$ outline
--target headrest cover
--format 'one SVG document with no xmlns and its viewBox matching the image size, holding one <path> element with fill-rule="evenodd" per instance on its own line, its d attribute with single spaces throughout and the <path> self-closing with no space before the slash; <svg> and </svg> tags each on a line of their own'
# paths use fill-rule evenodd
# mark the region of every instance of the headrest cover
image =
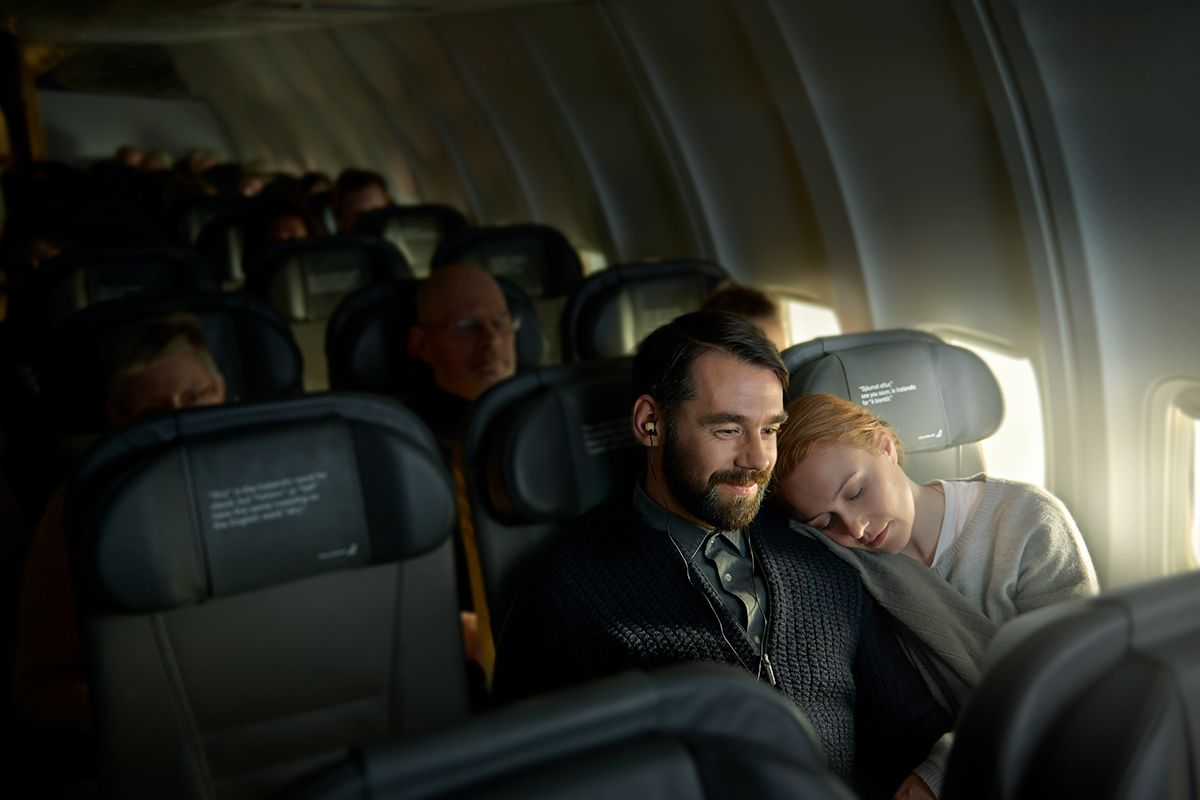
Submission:
<svg viewBox="0 0 1200 800">
<path fill-rule="evenodd" d="M 247 269 L 247 290 L 268 300 L 275 309 L 291 323 L 327 320 L 345 296 L 367 285 L 411 277 L 411 270 L 402 253 L 386 241 L 362 236 L 337 236 L 295 240 L 277 243 L 261 253 Z"/>
<path fill-rule="evenodd" d="M 506 278 L 517 284 L 534 300 L 559 297 L 569 293 L 582 278 L 582 266 L 578 255 L 561 233 L 546 225 L 514 225 L 501 227 L 471 228 L 445 240 L 434 255 L 433 268 L 464 262 L 477 264 L 498 278 Z"/>
<path fill-rule="evenodd" d="M 798 368 L 791 377 L 790 397 L 821 393 L 833 394 L 863 407 L 894 426 L 907 452 L 932 452 L 985 439 L 998 429 L 1004 414 L 1003 398 L 997 381 L 983 360 L 969 350 L 944 343 L 912 341 L 863 346 L 829 353 Z"/>
<path fill-rule="evenodd" d="M 190 410 L 132 425 L 104 441 L 100 456 L 85 464 L 69 495 L 71 541 L 86 545 L 77 555 L 100 602 L 126 612 L 149 613 L 361 564 L 386 562 L 418 556 L 442 543 L 452 528 L 456 509 L 453 487 L 427 430 L 405 409 L 379 399 L 323 396 L 261 405 Z M 120 464 L 132 464 L 114 476 L 103 471 L 104 451 Z"/>
<path fill-rule="evenodd" d="M 727 276 L 723 269 L 711 262 L 691 259 L 680 259 L 671 261 L 618 265 L 588 277 L 576 290 L 563 313 L 563 331 L 564 353 L 571 361 L 629 355 L 649 333 L 683 314 L 698 310 L 705 299 Z"/>
<path fill-rule="evenodd" d="M 494 423 L 494 434 L 487 457 L 488 486 L 493 508 L 507 522 L 551 522 L 579 517 L 609 499 L 616 479 L 626 475 L 632 478 L 641 462 L 642 449 L 631 431 L 628 372 L 611 372 L 575 383 L 554 384 L 522 401 Z"/>
<path fill-rule="evenodd" d="M 102 411 L 106 398 L 101 351 L 112 332 L 141 320 L 184 311 L 196 316 L 208 342 L 213 357 L 226 382 L 226 402 L 273 399 L 301 393 L 304 362 L 286 323 L 263 301 L 246 294 L 209 294 L 166 298 L 137 298 L 92 306 L 75 313 L 53 330 L 43 349 L 39 373 L 45 410 L 59 429 L 68 432 L 102 432 L 110 426 Z"/>
</svg>

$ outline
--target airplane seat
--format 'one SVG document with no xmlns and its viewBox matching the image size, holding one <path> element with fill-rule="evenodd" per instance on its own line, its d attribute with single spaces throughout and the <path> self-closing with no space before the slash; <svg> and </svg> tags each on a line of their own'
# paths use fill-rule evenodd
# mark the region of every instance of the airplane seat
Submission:
<svg viewBox="0 0 1200 800">
<path fill-rule="evenodd" d="M 74 312 L 92 305 L 128 297 L 155 297 L 178 296 L 217 291 L 207 264 L 194 252 L 186 248 L 142 247 L 68 252 L 54 259 L 37 272 L 20 304 L 14 305 L 9 321 L 30 350 L 31 359 L 49 329 Z"/>
<path fill-rule="evenodd" d="M 576 361 L 630 355 L 647 334 L 677 317 L 700 308 L 704 300 L 729 275 L 714 262 L 695 259 L 677 259 L 667 261 L 616 265 L 586 278 L 571 295 L 562 314 L 563 361 Z"/>
<path fill-rule="evenodd" d="M 331 388 L 338 391 L 358 391 L 401 398 L 431 383 L 432 377 L 427 363 L 407 354 L 408 330 L 415 324 L 417 280 L 406 280 L 366 287 L 346 297 L 330 319 L 327 327 L 325 349 Z M 532 301 L 518 285 L 500 277 L 498 282 L 505 295 L 511 313 L 522 317 L 522 326 L 516 335 L 515 346 L 518 372 L 541 365 L 546 343 Z"/>
<path fill-rule="evenodd" d="M 90 307 L 74 314 L 52 331 L 43 349 L 38 372 L 43 408 L 57 431 L 64 433 L 98 433 L 108 429 L 109 423 L 103 412 L 105 393 L 102 350 L 109 337 L 118 330 L 140 320 L 182 312 L 193 314 L 198 320 L 226 384 L 226 402 L 260 401 L 302 394 L 303 358 L 285 321 L 262 299 L 246 294 L 217 294 L 170 298 L 133 298 Z"/>
<path fill-rule="evenodd" d="M 250 200 L 240 195 L 211 195 L 197 198 L 191 202 L 176 215 L 170 224 L 172 239 L 180 246 L 191 246 L 196 245 L 203 230 L 209 222 L 216 218 L 230 214 L 245 214 Z"/>
<path fill-rule="evenodd" d="M 574 521 L 610 498 L 613 491 L 632 491 L 634 479 L 644 466 L 644 453 L 630 427 L 630 385 L 633 359 L 611 359 L 542 368 L 518 375 L 491 388 L 477 399 L 465 420 L 460 448 L 455 453 L 456 476 L 467 503 L 460 510 L 460 521 L 486 665 L 494 658 L 493 639 L 530 565 L 553 538 L 571 529 Z"/>
<path fill-rule="evenodd" d="M 415 740 L 374 743 L 358 748 L 354 755 L 285 797 L 289 800 L 426 800 L 455 798 L 549 800 L 624 800 L 628 798 L 754 797 L 763 800 L 851 800 L 855 795 L 827 769 L 816 735 L 802 713 L 781 694 L 722 664 L 686 664 L 652 672 L 628 671 L 585 685 L 535 698 L 473 720 L 457 728 Z"/>
<path fill-rule="evenodd" d="M 3 455 L 3 472 L 33 518 L 38 518 L 52 494 L 99 435 L 111 427 L 103 409 L 106 401 L 102 351 L 111 333 L 138 320 L 184 311 L 195 314 L 210 344 L 211 353 L 226 382 L 227 402 L 269 400 L 302 393 L 303 360 L 286 323 L 263 301 L 247 295 L 211 294 L 166 298 L 132 298 L 92 306 L 75 313 L 52 330 L 42 350 L 36 373 L 39 406 L 37 415 L 30 415 L 12 437 Z"/>
<path fill-rule="evenodd" d="M 304 382 L 306 391 L 325 390 L 329 384 L 324 348 L 327 321 L 344 298 L 365 286 L 412 278 L 411 271 L 402 253 L 389 243 L 378 239 L 353 236 L 330 236 L 279 242 L 266 249 L 247 266 L 245 290 L 264 299 L 288 321 L 305 358 L 306 369 Z"/>
<path fill-rule="evenodd" d="M 1200 575 L 1193 572 L 1130 586 L 1024 614 L 1002 627 L 986 653 L 982 682 L 961 717 L 942 790 L 945 800 L 976 798 L 1000 800 L 1082 797 L 1110 800 L 1198 797 L 1196 771 L 1200 757 L 1194 722 L 1200 713 Z"/>
<path fill-rule="evenodd" d="M 781 354 L 791 376 L 788 401 L 805 394 L 829 393 L 862 406 L 890 424 L 900 437 L 906 456 L 906 473 L 916 482 L 967 477 L 985 471 L 981 441 L 994 434 L 1003 420 L 1004 404 L 999 384 L 985 363 L 970 350 L 945 343 L 935 335 L 919 331 L 898 329 L 819 338 L 789 347 Z"/>
<path fill-rule="evenodd" d="M 441 242 L 469 227 L 470 223 L 462 213 L 452 207 L 436 204 L 421 204 L 408 206 L 394 205 L 369 211 L 361 216 L 355 224 L 354 234 L 382 238 L 390 242 L 403 252 L 416 277 L 421 278 L 428 277 L 433 256 Z"/>
<path fill-rule="evenodd" d="M 514 225 L 468 228 L 442 242 L 434 256 L 431 268 L 435 269 L 457 263 L 471 263 L 482 267 L 494 276 L 508 278 L 520 286 L 534 301 L 542 327 L 549 335 L 548 363 L 558 363 L 561 359 L 561 344 L 559 340 L 559 326 L 566 298 L 583 278 L 583 266 L 578 254 L 562 233 L 549 226 L 537 224 Z"/>
<path fill-rule="evenodd" d="M 339 227 L 336 219 L 333 214 L 332 206 L 333 190 L 314 193 L 304 198 L 304 202 L 323 229 L 326 234 L 334 235 L 339 233 Z"/>
<path fill-rule="evenodd" d="M 102 440 L 86 457 L 67 488 L 65 525 L 97 739 L 101 791 L 105 797 L 257 798 L 341 758 L 353 744 L 387 736 L 424 733 L 464 721 L 469 711 L 451 541 L 456 505 L 454 487 L 430 432 L 414 414 L 390 401 L 364 396 L 323 394 L 265 403 L 194 408 L 138 419 Z"/>
<path fill-rule="evenodd" d="M 243 262 L 244 230 L 247 215 L 245 208 L 218 215 L 209 219 L 199 233 L 195 242 L 195 249 L 209 264 L 215 279 L 224 291 L 236 291 L 245 284 L 245 271 Z"/>
</svg>

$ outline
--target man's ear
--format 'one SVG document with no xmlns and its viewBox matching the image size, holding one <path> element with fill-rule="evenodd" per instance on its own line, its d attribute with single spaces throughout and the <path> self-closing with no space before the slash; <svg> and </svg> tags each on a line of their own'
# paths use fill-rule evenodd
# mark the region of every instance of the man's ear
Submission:
<svg viewBox="0 0 1200 800">
<path fill-rule="evenodd" d="M 664 425 L 656 402 L 650 395 L 641 395 L 635 402 L 632 415 L 632 423 L 634 435 L 643 446 L 650 447 L 661 445 L 664 434 Z"/>
<path fill-rule="evenodd" d="M 417 358 L 428 363 L 430 359 L 428 355 L 428 346 L 427 331 L 417 325 L 413 325 L 408 331 L 407 351 L 410 356 Z"/>
<path fill-rule="evenodd" d="M 226 383 L 223 375 L 218 374 L 215 381 L 215 393 L 218 398 L 217 402 L 223 404 L 226 399 Z"/>
</svg>

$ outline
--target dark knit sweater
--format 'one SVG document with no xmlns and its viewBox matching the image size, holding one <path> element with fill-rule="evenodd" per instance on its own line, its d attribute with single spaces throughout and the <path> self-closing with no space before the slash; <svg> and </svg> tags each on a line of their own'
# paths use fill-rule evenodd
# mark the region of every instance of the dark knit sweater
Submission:
<svg viewBox="0 0 1200 800">
<path fill-rule="evenodd" d="M 493 693 L 501 703 L 631 668 L 652 668 L 681 662 L 710 661 L 745 665 L 757 673 L 759 660 L 750 639 L 701 572 L 675 549 L 667 535 L 647 526 L 628 500 L 609 504 L 580 521 L 578 529 L 561 539 L 535 567 L 511 606 L 499 638 Z M 858 574 L 819 543 L 791 532 L 782 518 L 765 510 L 748 530 L 769 589 L 766 648 L 779 689 L 800 706 L 819 736 L 831 768 L 865 797 L 890 796 L 952 721 L 936 702 L 900 648 L 876 604 L 864 590 Z"/>
</svg>

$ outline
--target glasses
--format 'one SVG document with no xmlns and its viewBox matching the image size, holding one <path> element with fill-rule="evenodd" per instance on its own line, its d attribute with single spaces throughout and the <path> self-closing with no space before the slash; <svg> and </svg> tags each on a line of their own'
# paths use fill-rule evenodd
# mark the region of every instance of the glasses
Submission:
<svg viewBox="0 0 1200 800">
<path fill-rule="evenodd" d="M 446 323 L 423 324 L 418 327 L 430 329 L 441 329 L 447 331 L 450 337 L 459 340 L 472 340 L 486 333 L 493 333 L 503 336 L 510 335 L 520 330 L 522 321 L 521 316 L 504 312 L 481 318 L 463 317 Z"/>
</svg>

